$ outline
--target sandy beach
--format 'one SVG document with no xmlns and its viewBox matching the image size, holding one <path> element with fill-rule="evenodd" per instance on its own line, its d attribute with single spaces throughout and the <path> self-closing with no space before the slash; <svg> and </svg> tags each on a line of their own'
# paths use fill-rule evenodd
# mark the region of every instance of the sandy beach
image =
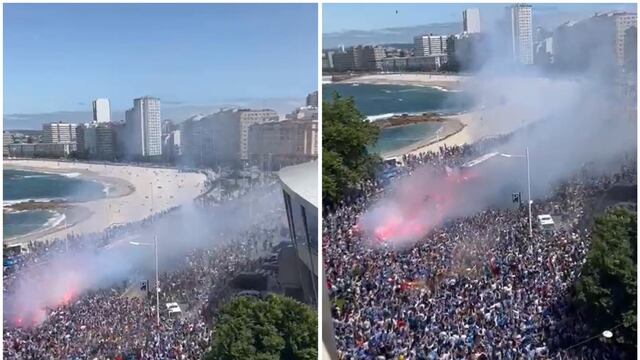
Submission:
<svg viewBox="0 0 640 360">
<path fill-rule="evenodd" d="M 62 222 L 51 229 L 3 240 L 6 243 L 18 243 L 36 240 L 41 241 L 62 237 L 69 233 L 81 234 L 102 231 L 112 225 L 139 221 L 153 214 L 191 201 L 205 190 L 204 185 L 205 175 L 193 173 L 182 173 L 174 169 L 150 168 L 125 165 L 109 165 L 39 160 L 3 160 L 4 169 L 14 169 L 63 174 L 78 173 L 81 178 L 100 182 L 108 189 L 106 198 L 80 203 L 65 203 L 61 211 L 68 215 L 66 228 Z"/>
<path fill-rule="evenodd" d="M 485 105 L 479 105 L 467 112 L 442 117 L 446 119 L 456 120 L 463 124 L 463 128 L 443 136 L 441 140 L 436 142 L 430 137 L 419 143 L 392 154 L 384 154 L 386 159 L 397 157 L 405 153 L 415 154 L 427 151 L 437 151 L 441 145 L 451 146 L 477 142 L 483 138 L 497 136 L 511 133 L 545 117 L 544 111 L 540 111 L 541 104 L 531 101 L 529 94 L 557 89 L 561 85 L 570 89 L 572 85 L 571 81 L 553 82 L 546 78 L 477 78 L 466 76 L 415 74 L 381 74 L 364 76 L 364 80 L 373 83 L 386 81 L 399 85 L 408 85 L 412 82 L 420 82 L 424 87 L 436 81 L 462 85 L 468 90 L 480 98 L 478 102 Z M 360 77 L 348 80 L 354 82 L 361 82 Z M 519 91 L 515 93 L 508 91 L 515 88 Z M 430 75 L 432 80 L 424 79 Z"/>
<path fill-rule="evenodd" d="M 454 133 L 440 141 L 431 143 L 416 147 L 404 153 L 417 154 L 421 152 L 432 151 L 437 151 L 442 145 L 453 146 L 476 142 L 484 138 L 502 135 L 511 133 L 539 119 L 536 118 L 529 113 L 524 112 L 520 110 L 517 104 L 511 105 L 504 105 L 476 109 L 469 112 L 443 117 L 446 119 L 455 119 L 461 122 L 465 126 L 459 131 Z"/>
<path fill-rule="evenodd" d="M 461 88 L 464 81 L 468 80 L 468 76 L 435 74 L 413 73 L 395 73 L 391 74 L 372 74 L 359 76 L 339 81 L 339 83 L 353 83 L 379 85 L 396 85 L 419 86 L 439 87 L 446 90 L 457 90 Z"/>
<path fill-rule="evenodd" d="M 427 147 L 433 144 L 438 143 L 442 144 L 447 139 L 455 135 L 464 130 L 466 124 L 454 117 L 446 117 L 446 120 L 442 122 L 440 129 L 434 134 L 427 137 L 420 141 L 396 150 L 384 152 L 379 155 L 384 159 L 389 159 L 399 157 L 405 154 L 414 152 Z"/>
</svg>

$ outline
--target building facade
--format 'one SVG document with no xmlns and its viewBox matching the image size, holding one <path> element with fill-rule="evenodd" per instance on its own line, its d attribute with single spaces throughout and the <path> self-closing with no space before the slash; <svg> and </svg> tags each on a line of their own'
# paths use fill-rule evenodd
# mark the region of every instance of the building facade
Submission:
<svg viewBox="0 0 640 360">
<path fill-rule="evenodd" d="M 326 71 L 331 71 L 334 67 L 333 59 L 334 51 L 323 51 L 322 56 L 322 69 Z"/>
<path fill-rule="evenodd" d="M 570 72 L 583 72 L 588 70 L 602 74 L 606 77 L 610 77 L 614 73 L 624 67 L 625 61 L 625 50 L 628 54 L 637 52 L 637 42 L 626 40 L 627 36 L 634 37 L 628 30 L 637 27 L 637 14 L 625 12 L 608 12 L 599 14 L 583 20 L 567 22 L 558 27 L 553 34 L 553 63 L 558 69 Z"/>
<path fill-rule="evenodd" d="M 448 60 L 447 54 L 441 55 L 421 56 L 386 58 L 381 62 L 382 71 L 389 72 L 401 72 L 410 71 L 425 72 L 438 71 Z"/>
<path fill-rule="evenodd" d="M 9 145 L 13 143 L 13 138 L 12 134 L 8 131 L 3 131 L 3 155 L 4 157 L 9 156 Z"/>
<path fill-rule="evenodd" d="M 637 26 L 633 26 L 627 29 L 625 33 L 623 57 L 624 68 L 627 73 L 637 74 Z"/>
<path fill-rule="evenodd" d="M 554 38 L 550 37 L 545 39 L 538 42 L 535 47 L 534 63 L 540 65 L 548 65 L 553 63 L 553 39 Z"/>
<path fill-rule="evenodd" d="M 533 53 L 533 36 L 532 13 L 532 9 L 531 5 L 525 4 L 515 4 L 506 8 L 506 22 L 508 27 L 509 51 L 514 62 L 524 65 L 528 65 L 533 64 L 534 60 Z"/>
<path fill-rule="evenodd" d="M 318 161 L 313 161 L 302 164 L 281 169 L 278 174 L 279 179 L 283 192 L 290 238 L 295 249 L 296 256 L 290 260 L 295 263 L 298 270 L 299 280 L 299 285 L 302 289 L 303 297 L 305 302 L 312 305 L 318 304 L 318 274 L 317 270 L 318 264 Z"/>
<path fill-rule="evenodd" d="M 255 110 L 249 109 L 227 109 L 205 116 L 198 120 L 187 120 L 180 126 L 181 134 L 182 152 L 186 163 L 201 164 L 216 166 L 222 163 L 230 163 L 249 160 L 249 128 L 255 124 L 279 121 L 279 116 L 274 110 L 268 109 Z"/>
<path fill-rule="evenodd" d="M 58 122 L 54 123 L 43 124 L 42 129 L 43 143 L 62 143 L 75 142 L 76 138 L 76 124 Z"/>
<path fill-rule="evenodd" d="M 415 48 L 414 56 L 418 57 L 422 57 L 434 55 L 446 55 L 447 47 L 446 38 L 448 37 L 444 36 L 429 34 L 431 35 L 421 35 L 414 37 L 414 50 Z"/>
<path fill-rule="evenodd" d="M 381 62 L 385 55 L 385 51 L 383 47 L 377 46 L 365 46 L 358 49 L 361 53 L 360 60 L 361 58 L 361 63 L 358 70 L 381 70 Z"/>
<path fill-rule="evenodd" d="M 463 31 L 469 34 L 474 33 L 481 33 L 480 14 L 479 9 L 475 8 L 471 9 L 467 9 L 463 11 Z"/>
<path fill-rule="evenodd" d="M 83 157 L 95 159 L 112 160 L 116 158 L 116 135 L 115 130 L 110 122 L 93 122 L 91 123 L 79 125 L 76 130 L 77 148 L 78 153 Z"/>
<path fill-rule="evenodd" d="M 104 98 L 100 98 L 93 101 L 93 121 L 98 122 L 110 122 L 111 120 L 110 103 L 108 99 Z"/>
<path fill-rule="evenodd" d="M 239 116 L 240 136 L 240 160 L 249 160 L 249 130 L 252 125 L 279 121 L 279 115 L 274 111 L 269 109 L 255 110 L 245 109 L 238 111 Z"/>
<path fill-rule="evenodd" d="M 95 127 L 96 137 L 96 157 L 100 159 L 109 160 L 113 160 L 115 157 L 115 134 L 113 129 L 110 123 L 97 123 Z"/>
<path fill-rule="evenodd" d="M 625 65 L 625 50 L 627 51 L 636 50 L 632 52 L 637 52 L 637 42 L 635 40 L 634 32 L 629 33 L 628 29 L 637 29 L 637 13 L 618 13 L 615 17 L 616 34 L 615 37 L 616 59 L 616 63 L 619 67 Z M 626 41 L 627 36 L 632 36 L 634 41 Z"/>
<path fill-rule="evenodd" d="M 284 121 L 264 123 L 255 125 L 250 128 L 249 143 L 249 156 L 253 163 L 259 165 L 264 169 L 271 171 L 286 166 L 308 161 L 317 158 L 318 146 L 318 120 L 284 120 Z"/>
<path fill-rule="evenodd" d="M 53 158 L 57 158 L 66 157 L 76 150 L 76 142 L 69 142 L 65 143 L 59 142 L 61 143 L 30 143 L 8 144 L 8 156 L 13 157 L 19 157 L 30 158 L 34 157 Z"/>
<path fill-rule="evenodd" d="M 333 54 L 333 65 L 332 69 L 339 72 L 341 71 L 356 70 L 356 62 L 354 54 L 353 47 L 347 51 L 343 52 L 337 52 Z"/>
<path fill-rule="evenodd" d="M 357 46 L 348 48 L 343 52 L 339 52 L 333 53 L 332 60 L 333 65 L 332 69 L 336 71 L 373 71 L 381 69 L 381 61 L 385 56 L 385 52 L 384 48 L 377 46 L 365 46 L 359 45 Z"/>
<path fill-rule="evenodd" d="M 140 157 L 149 157 L 160 156 L 162 152 L 161 125 L 160 99 L 152 97 L 143 97 L 134 99 L 134 107 L 125 112 L 126 121 L 126 125 L 129 137 L 128 144 L 128 150 L 130 155 Z"/>
<path fill-rule="evenodd" d="M 8 131 L 3 131 L 3 145 L 7 145 L 13 143 L 13 138 L 12 134 Z"/>
</svg>

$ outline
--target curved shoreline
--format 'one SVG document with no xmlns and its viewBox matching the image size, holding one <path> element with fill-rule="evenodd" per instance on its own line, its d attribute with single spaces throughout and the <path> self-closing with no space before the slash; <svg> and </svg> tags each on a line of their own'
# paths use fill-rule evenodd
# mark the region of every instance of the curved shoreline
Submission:
<svg viewBox="0 0 640 360">
<path fill-rule="evenodd" d="M 65 236 L 72 233 L 77 235 L 102 231 L 115 224 L 139 221 L 155 213 L 193 201 L 204 190 L 204 176 L 196 173 L 180 173 L 177 169 L 139 167 L 130 165 L 115 165 L 39 160 L 6 160 L 2 162 L 7 169 L 12 169 L 61 174 L 79 173 L 82 179 L 99 182 L 108 189 L 105 197 L 99 199 L 82 202 L 62 202 L 55 205 L 55 211 L 64 214 L 67 220 L 51 228 L 39 229 L 30 233 L 4 239 L 5 244 L 35 241 L 42 241 Z"/>
<path fill-rule="evenodd" d="M 126 196 L 135 191 L 135 186 L 129 182 L 123 179 L 98 175 L 97 173 L 83 169 L 77 169 L 76 172 L 80 174 L 77 177 L 87 181 L 94 181 L 102 184 L 105 189 L 111 189 L 106 192 L 105 198 L 113 198 Z M 53 169 L 46 167 L 42 167 L 23 165 L 19 165 L 13 164 L 9 161 L 3 161 L 4 169 L 36 172 L 46 174 L 66 175 L 70 172 L 57 169 Z M 82 203 L 87 201 L 76 202 L 78 203 Z"/>
<path fill-rule="evenodd" d="M 90 218 L 94 214 L 86 208 L 78 205 L 72 205 L 68 203 L 63 203 L 54 209 L 46 209 L 46 211 L 51 211 L 62 218 L 54 226 L 47 226 L 47 224 L 53 217 L 40 227 L 28 233 L 6 237 L 3 241 L 8 244 L 33 241 L 35 238 L 49 235 L 73 226 Z"/>
<path fill-rule="evenodd" d="M 466 124 L 455 118 L 451 118 L 449 119 L 441 120 L 442 124 L 441 128 L 436 131 L 436 133 L 429 135 L 423 139 L 398 149 L 379 153 L 380 156 L 385 160 L 387 160 L 400 157 L 404 155 L 434 144 L 439 143 L 460 132 L 466 127 Z M 425 122 L 418 122 L 414 123 L 387 127 L 386 129 L 403 127 L 404 126 L 409 126 L 419 124 Z M 440 135 L 436 134 L 440 131 Z"/>
<path fill-rule="evenodd" d="M 70 202 L 65 201 L 55 202 L 42 202 L 35 199 L 18 202 L 14 204 L 3 206 L 3 212 L 14 210 L 21 211 L 44 210 L 55 214 L 41 226 L 34 230 L 28 233 L 5 237 L 3 242 L 10 243 L 29 241 L 39 237 L 45 236 L 75 225 L 90 218 L 93 214 L 86 206 L 82 206 L 83 203 L 105 199 L 124 197 L 135 191 L 135 186 L 126 180 L 117 178 L 101 176 L 89 170 L 77 169 L 73 174 L 78 174 L 78 176 L 72 176 L 87 181 L 93 181 L 101 184 L 105 193 L 105 197 L 93 200 Z M 54 174 L 64 176 L 70 174 L 69 172 L 45 167 L 18 165 L 4 162 L 4 168 L 10 170 L 29 171 L 44 174 Z M 56 217 L 61 217 L 60 221 L 51 226 L 46 225 Z M 20 209 L 26 207 L 28 209 Z"/>
</svg>

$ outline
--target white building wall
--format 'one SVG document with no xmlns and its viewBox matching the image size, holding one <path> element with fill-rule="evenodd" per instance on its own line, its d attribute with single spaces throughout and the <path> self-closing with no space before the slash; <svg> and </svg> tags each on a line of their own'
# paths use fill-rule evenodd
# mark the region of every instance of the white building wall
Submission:
<svg viewBox="0 0 640 360">
<path fill-rule="evenodd" d="M 134 99 L 134 108 L 126 112 L 127 131 L 130 135 L 130 154 L 138 156 L 158 156 L 162 154 L 160 99 L 149 97 Z"/>
<path fill-rule="evenodd" d="M 248 160 L 249 156 L 248 152 L 249 146 L 249 129 L 251 125 L 269 122 L 278 121 L 279 118 L 276 112 L 272 110 L 249 110 L 247 111 L 241 110 L 240 115 L 240 160 Z"/>
<path fill-rule="evenodd" d="M 443 55 L 446 54 L 446 36 L 434 35 L 421 35 L 415 37 L 414 40 L 415 56 Z"/>
<path fill-rule="evenodd" d="M 531 6 L 524 4 L 517 4 L 509 7 L 507 9 L 508 22 L 510 27 L 511 50 L 513 59 L 517 62 L 524 65 L 533 64 L 533 36 L 532 17 Z"/>
<path fill-rule="evenodd" d="M 481 32 L 480 17 L 479 9 L 475 8 L 470 9 L 463 10 L 463 31 L 470 33 L 477 33 Z"/>
<path fill-rule="evenodd" d="M 63 123 L 50 123 L 48 124 L 43 124 L 43 143 L 52 143 L 75 142 L 76 140 L 75 133 L 77 124 Z"/>
<path fill-rule="evenodd" d="M 624 54 L 625 34 L 628 29 L 633 26 L 637 26 L 637 14 L 633 13 L 625 13 L 616 16 L 616 37 L 615 41 L 616 55 L 616 61 L 617 65 L 622 66 L 624 62 Z"/>
<path fill-rule="evenodd" d="M 100 98 L 102 99 L 97 99 L 93 101 L 93 120 L 97 122 L 111 122 L 110 111 L 110 105 L 109 100 L 105 98 Z"/>
</svg>

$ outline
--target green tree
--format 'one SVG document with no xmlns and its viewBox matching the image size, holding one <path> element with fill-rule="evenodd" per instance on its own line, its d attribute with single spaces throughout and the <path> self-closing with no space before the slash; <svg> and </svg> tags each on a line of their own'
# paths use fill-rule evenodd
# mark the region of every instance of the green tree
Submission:
<svg viewBox="0 0 640 360">
<path fill-rule="evenodd" d="M 379 134 L 379 128 L 373 124 L 365 120 L 365 116 L 356 108 L 353 98 L 343 98 L 335 92 L 331 102 L 323 101 L 323 129 L 322 133 L 323 141 L 323 194 L 324 200 L 330 203 L 338 201 L 347 191 L 372 175 L 376 166 L 380 161 L 379 157 L 368 152 L 367 147 L 375 143 Z"/>
<path fill-rule="evenodd" d="M 265 300 L 248 297 L 238 297 L 221 307 L 215 327 L 212 343 L 212 350 L 204 357 L 208 360 L 215 360 L 279 359 L 306 360 L 317 359 L 317 313 L 307 306 L 292 299 L 277 295 L 269 295 Z"/>
<path fill-rule="evenodd" d="M 591 246 L 579 280 L 576 284 L 574 299 L 579 311 L 583 313 L 595 333 L 612 328 L 617 327 L 615 341 L 624 344 L 635 344 L 637 327 L 636 318 L 636 289 L 637 280 L 636 276 L 637 220 L 637 215 L 624 209 L 619 208 L 608 212 L 596 219 L 592 235 Z"/>
</svg>

